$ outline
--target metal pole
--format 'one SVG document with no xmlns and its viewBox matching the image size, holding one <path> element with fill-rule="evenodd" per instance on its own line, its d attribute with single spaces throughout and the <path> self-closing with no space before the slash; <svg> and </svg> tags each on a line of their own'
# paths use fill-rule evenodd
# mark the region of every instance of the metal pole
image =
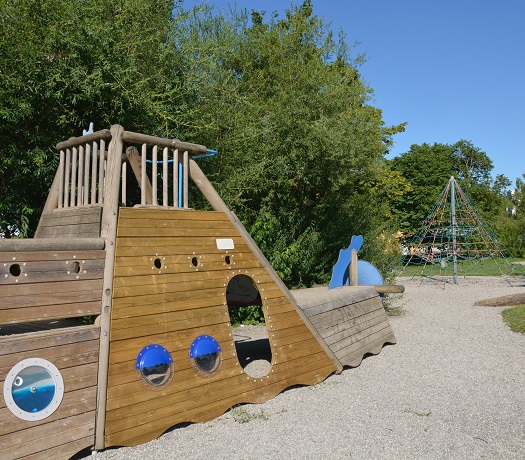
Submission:
<svg viewBox="0 0 525 460">
<path fill-rule="evenodd" d="M 451 225 L 452 235 L 453 257 L 453 276 L 454 284 L 458 284 L 457 281 L 457 252 L 456 229 L 456 223 L 455 200 L 455 180 L 454 176 L 451 176 L 450 180 L 451 192 L 450 190 L 451 202 Z"/>
</svg>

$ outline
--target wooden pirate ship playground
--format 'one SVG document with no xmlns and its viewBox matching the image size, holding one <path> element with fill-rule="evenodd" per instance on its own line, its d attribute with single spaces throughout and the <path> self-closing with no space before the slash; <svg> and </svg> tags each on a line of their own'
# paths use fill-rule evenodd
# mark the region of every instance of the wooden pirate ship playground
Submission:
<svg viewBox="0 0 525 460">
<path fill-rule="evenodd" d="M 267 401 L 289 386 L 315 384 L 346 366 L 357 366 L 365 354 L 377 354 L 385 343 L 396 343 L 376 286 L 355 286 L 357 263 L 352 263 L 350 285 L 334 289 L 322 287 L 290 292 L 233 213 L 229 210 L 193 159 L 208 152 L 205 146 L 129 132 L 120 125 L 59 143 L 60 162 L 34 239 L 0 239 L 0 380 L 4 390 L 0 403 L 0 458 L 67 458 L 84 449 L 138 444 L 154 439 L 175 424 L 211 420 L 238 403 Z M 242 343 L 235 338 L 227 308 L 261 305 L 266 323 L 268 367 L 262 375 L 253 375 L 242 358 Z M 214 211 L 192 210 L 188 194 L 190 177 Z M 78 318 L 96 316 L 95 324 L 83 324 Z"/>
</svg>

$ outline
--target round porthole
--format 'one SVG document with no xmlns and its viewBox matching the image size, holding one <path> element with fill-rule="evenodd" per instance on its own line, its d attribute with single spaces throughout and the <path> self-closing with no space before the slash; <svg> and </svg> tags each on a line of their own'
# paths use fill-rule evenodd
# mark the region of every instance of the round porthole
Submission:
<svg viewBox="0 0 525 460">
<path fill-rule="evenodd" d="M 59 406 L 62 400 L 64 392 L 64 382 L 59 370 L 50 362 L 41 358 L 31 358 L 21 361 L 12 368 L 7 375 L 4 382 L 4 397 L 7 407 L 15 416 L 27 421 L 34 421 L 41 420 L 51 415 Z"/>
<path fill-rule="evenodd" d="M 222 355 L 221 348 L 217 341 L 212 337 L 207 335 L 201 335 L 194 340 L 190 348 L 190 360 L 192 365 L 196 372 L 205 377 L 211 377 L 219 372 L 222 362 Z"/>
<path fill-rule="evenodd" d="M 174 370 L 173 361 L 171 356 L 167 349 L 157 344 L 150 344 L 142 349 L 137 357 L 136 364 L 137 377 L 143 380 L 145 387 L 153 390 L 164 389 L 172 381 Z"/>
</svg>

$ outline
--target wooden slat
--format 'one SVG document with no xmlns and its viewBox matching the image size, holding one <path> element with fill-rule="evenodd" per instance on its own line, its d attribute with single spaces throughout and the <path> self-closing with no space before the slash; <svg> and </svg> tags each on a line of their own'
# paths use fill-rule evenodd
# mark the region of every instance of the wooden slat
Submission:
<svg viewBox="0 0 525 460">
<path fill-rule="evenodd" d="M 98 340 L 100 331 L 96 326 L 89 325 L 72 328 L 65 328 L 60 331 L 44 331 L 27 334 L 22 334 L 12 337 L 3 337 L 0 341 L 2 345 L 0 348 L 0 356 L 7 355 L 14 355 L 18 353 L 28 351 L 68 344 L 74 342 L 81 343 L 79 342 Z"/>
<path fill-rule="evenodd" d="M 88 279 L 98 279 L 103 277 L 104 259 L 86 259 L 73 257 L 70 259 L 40 261 L 36 260 L 30 261 L 16 261 L 21 272 L 19 276 L 13 276 L 10 272 L 11 264 L 8 265 L 0 263 L 0 285 L 7 284 L 33 283 L 52 282 L 59 282 L 67 280 Z"/>
<path fill-rule="evenodd" d="M 51 212 L 43 213 L 35 238 L 58 238 L 62 237 L 71 238 L 77 237 L 94 238 L 100 237 L 101 210 L 100 206 L 96 205 L 92 206 L 77 208 L 66 208 L 56 209 Z"/>
<path fill-rule="evenodd" d="M 45 453 L 46 450 L 51 448 L 65 445 L 76 440 L 92 436 L 94 431 L 94 411 L 88 412 L 76 415 L 72 420 L 68 419 L 62 419 L 49 423 L 38 426 L 38 430 L 30 437 L 28 431 L 24 430 L 2 436 L 1 440 L 3 447 L 0 453 L 3 458 L 21 458 L 28 455 L 33 455 L 37 452 Z M 93 443 L 89 442 L 86 447 Z M 67 457 L 61 456 L 61 458 L 69 458 Z"/>
<path fill-rule="evenodd" d="M 74 342 L 70 344 L 62 344 L 54 346 L 46 346 L 44 341 L 38 348 L 38 356 L 44 359 L 48 359 L 52 362 L 60 369 L 96 362 L 98 353 L 98 340 L 89 340 L 91 341 Z M 34 357 L 36 350 L 26 350 L 13 355 L 4 355 L 0 364 L 0 373 L 7 373 L 15 364 L 24 359 Z M 60 330 L 55 330 L 55 334 L 60 334 Z"/>
</svg>

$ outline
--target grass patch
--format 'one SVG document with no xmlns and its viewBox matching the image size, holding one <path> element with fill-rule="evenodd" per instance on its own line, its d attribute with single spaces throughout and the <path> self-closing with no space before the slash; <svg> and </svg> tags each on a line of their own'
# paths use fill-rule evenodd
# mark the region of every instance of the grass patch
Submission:
<svg viewBox="0 0 525 460">
<path fill-rule="evenodd" d="M 509 326 L 512 331 L 521 333 L 525 335 L 525 304 L 522 304 L 502 311 L 502 316 L 505 323 Z"/>
<path fill-rule="evenodd" d="M 234 420 L 238 423 L 247 423 L 257 419 L 268 420 L 268 417 L 261 408 L 258 412 L 252 412 L 248 410 L 246 406 L 236 406 L 231 409 L 231 413 Z"/>
<path fill-rule="evenodd" d="M 402 316 L 404 313 L 404 311 L 402 307 L 384 306 L 387 315 L 390 316 Z"/>
<path fill-rule="evenodd" d="M 502 258 L 486 258 L 484 259 L 458 260 L 457 272 L 459 276 L 500 276 L 503 274 L 511 274 L 516 275 L 525 274 L 525 266 L 517 263 L 522 259 L 510 258 L 506 259 Z M 453 263 L 448 261 L 441 263 L 430 263 L 426 265 L 412 265 L 405 267 L 399 276 L 403 277 L 410 276 L 453 276 Z"/>
</svg>

